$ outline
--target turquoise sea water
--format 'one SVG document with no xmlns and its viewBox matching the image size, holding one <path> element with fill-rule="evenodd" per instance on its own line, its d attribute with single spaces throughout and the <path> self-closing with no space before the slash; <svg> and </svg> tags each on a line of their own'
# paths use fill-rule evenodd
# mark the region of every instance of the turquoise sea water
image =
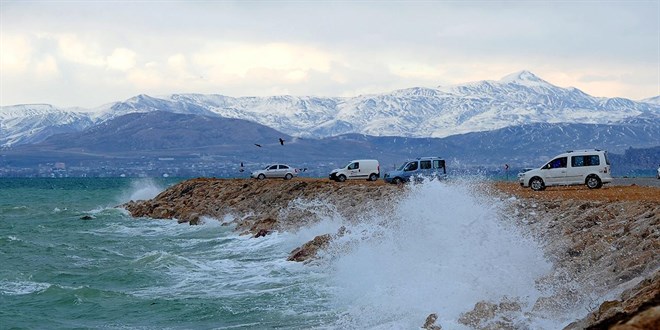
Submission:
<svg viewBox="0 0 660 330">
<path fill-rule="evenodd" d="M 324 309 L 315 305 L 324 303 L 323 292 L 309 292 L 309 281 L 314 281 L 314 275 L 305 271 L 304 280 L 299 276 L 301 265 L 284 262 L 290 247 L 277 240 L 253 240 L 235 235 L 230 229 L 212 221 L 203 226 L 179 225 L 173 221 L 132 218 L 115 206 L 140 194 L 148 198 L 176 180 L 163 181 L 119 179 L 0 179 L 0 324 L 0 328 L 147 328 L 152 329 L 175 328 L 275 328 L 305 328 L 317 325 L 324 320 Z M 93 220 L 80 220 L 83 215 L 93 215 Z"/>
<path fill-rule="evenodd" d="M 116 206 L 129 200 L 150 198 L 179 180 L 68 178 L 64 179 L 0 179 L 0 328 L 244 329 L 418 329 L 429 313 L 437 313 L 444 329 L 463 329 L 457 318 L 481 300 L 498 300 L 505 296 L 521 297 L 524 309 L 515 318 L 520 328 L 555 329 L 569 319 L 546 319 L 542 315 L 530 316 L 529 312 L 536 298 L 543 294 L 535 285 L 535 280 L 549 271 L 550 267 L 538 245 L 496 215 L 497 206 L 507 202 L 476 194 L 468 187 L 435 182 L 413 186 L 401 199 L 393 214 L 365 214 L 360 223 L 351 223 L 337 214 L 326 200 L 300 201 L 294 207 L 324 213 L 323 220 L 313 226 L 291 233 L 276 233 L 257 239 L 237 235 L 230 226 L 222 226 L 223 219 L 207 219 L 202 226 L 190 226 L 170 220 L 135 219 Z M 336 232 L 340 226 L 347 226 L 348 233 L 333 244 L 317 263 L 307 264 L 285 261 L 290 251 L 320 234 Z M 91 220 L 80 219 L 86 215 L 93 216 Z"/>
</svg>

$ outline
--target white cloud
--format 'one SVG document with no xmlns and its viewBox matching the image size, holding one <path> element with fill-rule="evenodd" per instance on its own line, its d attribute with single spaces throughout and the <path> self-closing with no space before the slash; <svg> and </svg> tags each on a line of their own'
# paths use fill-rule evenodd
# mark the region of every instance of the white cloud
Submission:
<svg viewBox="0 0 660 330">
<path fill-rule="evenodd" d="M 136 53 L 130 49 L 122 48 L 116 48 L 111 55 L 106 58 L 107 67 L 110 69 L 122 71 L 126 71 L 132 68 L 136 65 Z"/>
<path fill-rule="evenodd" d="M 429 87 L 487 79 L 496 80 L 509 73 L 526 69 L 559 86 L 574 86 L 596 96 L 619 96 L 638 99 L 659 94 L 660 54 L 658 43 L 660 36 L 660 3 L 651 1 L 554 3 L 541 1 L 431 2 L 176 2 L 165 2 L 158 5 L 142 2 L 72 2 L 11 2 L 0 11 L 0 66 L 3 86 L 13 86 L 2 90 L 2 105 L 28 100 L 69 105 L 93 106 L 143 93 L 156 94 L 191 92 L 242 95 L 270 95 L 277 92 L 298 95 L 346 96 L 418 86 Z M 37 93 L 31 88 L 38 79 L 52 81 L 53 87 L 44 86 Z M 78 90 L 100 90 L 104 93 L 77 93 Z"/>
<path fill-rule="evenodd" d="M 4 72 L 18 72 L 26 70 L 29 66 L 33 50 L 28 38 L 21 35 L 9 35 L 2 33 L 0 41 L 0 69 Z"/>
<path fill-rule="evenodd" d="M 52 36 L 57 40 L 59 48 L 59 55 L 65 60 L 80 64 L 100 67 L 105 66 L 106 62 L 103 55 L 102 57 L 95 42 L 81 40 L 77 35 L 69 33 L 65 34 L 57 35 Z"/>
<path fill-rule="evenodd" d="M 36 61 L 34 66 L 34 70 L 38 78 L 41 79 L 59 74 L 59 70 L 57 62 L 54 57 L 50 55 L 46 55 L 43 59 Z"/>
</svg>

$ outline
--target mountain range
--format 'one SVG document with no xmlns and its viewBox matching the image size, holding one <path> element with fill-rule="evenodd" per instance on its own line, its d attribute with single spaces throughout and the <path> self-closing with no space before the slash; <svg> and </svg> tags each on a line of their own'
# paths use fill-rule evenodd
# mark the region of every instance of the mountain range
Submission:
<svg viewBox="0 0 660 330">
<path fill-rule="evenodd" d="M 299 163 L 340 162 L 371 155 L 389 163 L 422 155 L 439 155 L 464 165 L 513 163 L 520 164 L 536 164 L 566 149 L 598 147 L 621 153 L 631 148 L 649 148 L 660 146 L 660 96 L 640 101 L 617 98 L 592 97 L 577 89 L 557 87 L 524 70 L 495 81 L 484 81 L 437 88 L 411 88 L 388 93 L 341 98 L 279 96 L 263 97 L 232 97 L 220 95 L 178 94 L 161 97 L 142 95 L 94 109 L 62 109 L 49 105 L 21 105 L 0 107 L 0 147 L 3 151 L 0 166 L 24 166 L 61 159 L 78 162 L 106 160 L 116 164 L 152 157 L 173 157 L 187 162 L 206 157 L 214 160 L 268 162 L 278 159 Z M 287 141 L 285 146 L 278 144 L 279 137 Z"/>
<path fill-rule="evenodd" d="M 399 90 L 388 93 L 341 98 L 337 97 L 305 97 L 283 96 L 259 97 L 232 97 L 220 95 L 177 94 L 160 97 L 141 95 L 93 109 L 62 109 L 49 105 L 21 105 L 0 107 L 0 147 L 39 142 L 53 134 L 80 131 L 86 128 L 129 113 L 163 111 L 249 120 L 272 128 L 292 136 L 318 138 L 354 133 L 378 136 L 429 137 L 444 137 L 457 134 L 492 130 L 511 126 L 538 123 L 613 124 L 636 118 L 649 118 L 654 121 L 660 119 L 660 96 L 638 102 L 622 98 L 606 98 L 592 97 L 575 88 L 562 88 L 551 84 L 527 71 L 522 71 L 495 81 L 485 81 L 435 88 L 414 88 Z"/>
</svg>

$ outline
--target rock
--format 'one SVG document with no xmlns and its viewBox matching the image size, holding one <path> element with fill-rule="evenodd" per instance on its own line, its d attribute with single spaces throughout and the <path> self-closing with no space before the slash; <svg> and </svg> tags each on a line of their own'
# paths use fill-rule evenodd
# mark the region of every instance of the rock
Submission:
<svg viewBox="0 0 660 330">
<path fill-rule="evenodd" d="M 85 215 L 79 218 L 82 220 L 90 220 L 94 219 L 94 217 L 90 215 Z"/>
<path fill-rule="evenodd" d="M 436 313 L 432 313 L 430 314 L 429 314 L 425 321 L 424 326 L 423 324 L 422 329 L 429 330 L 440 330 L 443 328 L 440 326 L 435 324 L 435 321 L 436 323 L 438 317 Z"/>
<path fill-rule="evenodd" d="M 654 306 L 638 314 L 625 323 L 620 325 L 616 325 L 609 329 L 613 330 L 629 330 L 652 329 L 660 329 L 660 306 Z"/>
<path fill-rule="evenodd" d="M 522 308 L 519 302 L 505 297 L 499 304 L 485 301 L 476 302 L 474 309 L 472 311 L 461 314 L 458 321 L 463 324 L 472 328 L 483 329 L 517 329 L 514 325 L 511 317 L 507 317 L 514 312 L 520 312 Z"/>
<path fill-rule="evenodd" d="M 329 245 L 330 241 L 332 240 L 332 236 L 329 234 L 326 234 L 317 236 L 312 240 L 306 243 L 302 246 L 293 250 L 287 259 L 289 261 L 295 261 L 300 262 L 307 261 L 315 257 L 319 250 L 324 248 Z"/>
<path fill-rule="evenodd" d="M 259 220 L 254 223 L 249 229 L 249 233 L 253 233 L 254 237 L 261 237 L 266 235 L 275 229 L 277 225 L 277 220 L 271 217 L 267 217 Z"/>
<path fill-rule="evenodd" d="M 634 287 L 623 292 L 620 300 L 603 302 L 598 309 L 592 312 L 581 320 L 571 323 L 564 330 L 583 329 L 660 329 L 660 270 L 655 272 L 653 276 L 642 281 Z M 656 327 L 647 327 L 652 324 Z"/>
<path fill-rule="evenodd" d="M 260 229 L 253 237 L 254 238 L 264 237 L 270 233 L 268 230 L 264 229 Z"/>
</svg>

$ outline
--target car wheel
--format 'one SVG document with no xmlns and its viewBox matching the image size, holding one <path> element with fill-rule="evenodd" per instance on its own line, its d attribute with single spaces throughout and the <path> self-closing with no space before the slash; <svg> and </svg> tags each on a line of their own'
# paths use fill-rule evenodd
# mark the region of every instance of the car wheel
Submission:
<svg viewBox="0 0 660 330">
<path fill-rule="evenodd" d="M 598 176 L 592 175 L 586 178 L 586 184 L 589 189 L 597 189 L 602 187 L 602 183 Z"/>
<path fill-rule="evenodd" d="M 542 179 L 538 177 L 535 177 L 531 179 L 529 184 L 532 190 L 537 191 L 541 191 L 545 189 L 545 187 L 544 183 Z"/>
<path fill-rule="evenodd" d="M 369 177 L 368 181 L 376 181 L 378 177 L 377 176 L 376 174 L 372 173 Z"/>
<path fill-rule="evenodd" d="M 257 178 L 257 179 L 262 180 L 266 178 L 264 174 L 259 174 Z"/>
<path fill-rule="evenodd" d="M 397 184 L 401 184 L 403 182 L 401 178 L 397 177 L 396 176 L 393 180 L 392 178 L 392 183 Z"/>
<path fill-rule="evenodd" d="M 291 175 L 293 174 L 287 173 L 284 178 L 285 180 L 289 180 L 292 179 L 293 176 Z"/>
<path fill-rule="evenodd" d="M 344 175 L 341 175 L 337 176 L 337 181 L 340 182 L 344 182 L 346 180 L 346 176 Z"/>
</svg>

